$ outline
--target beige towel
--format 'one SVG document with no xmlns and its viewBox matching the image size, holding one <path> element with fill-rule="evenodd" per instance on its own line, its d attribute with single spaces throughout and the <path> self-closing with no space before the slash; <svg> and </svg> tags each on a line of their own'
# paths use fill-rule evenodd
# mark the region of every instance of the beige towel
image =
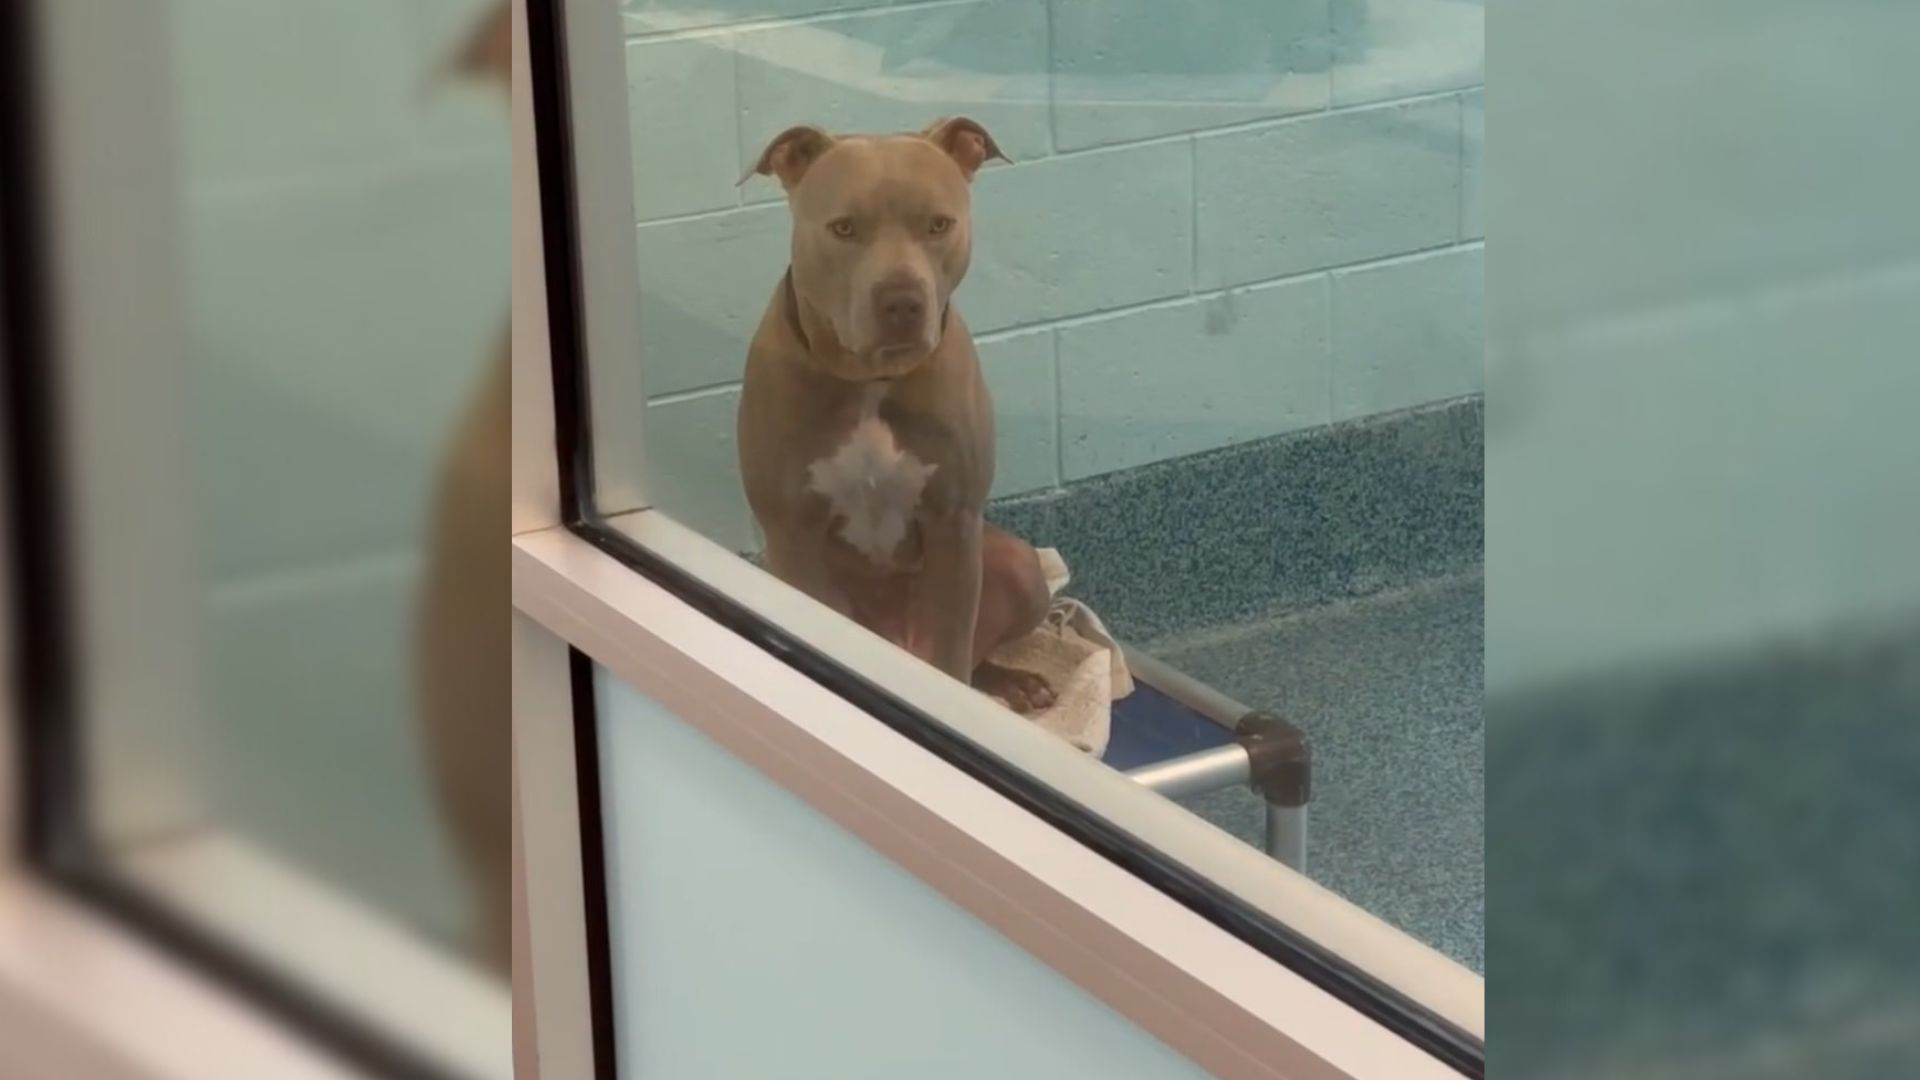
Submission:
<svg viewBox="0 0 1920 1080">
<path fill-rule="evenodd" d="M 990 658 L 995 664 L 1042 675 L 1056 691 L 1055 704 L 1028 719 L 1097 758 L 1104 753 L 1110 736 L 1111 703 L 1132 693 L 1134 687 L 1123 653 L 1096 615 L 1081 602 L 1057 595 L 1070 579 L 1067 567 L 1057 551 L 1049 548 L 1038 551 L 1053 602 L 1042 624 L 1029 634 L 1000 648 Z"/>
</svg>

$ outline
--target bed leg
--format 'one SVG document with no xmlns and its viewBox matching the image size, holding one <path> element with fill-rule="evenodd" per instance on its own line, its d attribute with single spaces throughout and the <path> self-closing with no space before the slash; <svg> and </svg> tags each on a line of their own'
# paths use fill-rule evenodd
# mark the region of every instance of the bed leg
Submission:
<svg viewBox="0 0 1920 1080">
<path fill-rule="evenodd" d="M 1266 802 L 1266 851 L 1271 857 L 1304 874 L 1306 869 L 1307 815 L 1311 792 L 1311 751 L 1304 732 L 1290 722 L 1255 711 L 1242 718 L 1235 729 L 1235 739 L 1247 749 L 1250 762 L 1250 785 Z"/>
<path fill-rule="evenodd" d="M 1307 805 L 1283 806 L 1269 801 L 1266 806 L 1265 849 L 1271 857 L 1301 873 L 1306 873 L 1307 823 Z"/>
</svg>

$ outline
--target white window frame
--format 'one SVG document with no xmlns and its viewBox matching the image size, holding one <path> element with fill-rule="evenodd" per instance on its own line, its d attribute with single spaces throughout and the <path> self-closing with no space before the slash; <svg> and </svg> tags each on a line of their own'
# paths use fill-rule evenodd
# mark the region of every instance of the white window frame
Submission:
<svg viewBox="0 0 1920 1080">
<path fill-rule="evenodd" d="M 603 921 L 586 884 L 599 871 L 581 844 L 596 828 L 597 807 L 583 808 L 575 718 L 592 716 L 569 669 L 569 655 L 581 656 L 640 691 L 1210 1072 L 1225 1078 L 1342 1077 L 1404 1080 L 1461 1075 L 1400 1036 L 915 743 L 607 553 L 563 521 L 561 464 L 553 415 L 529 406 L 556 399 L 544 230 L 534 225 L 543 207 L 577 215 L 583 318 L 567 331 L 586 355 L 635 355 L 632 309 L 638 275 L 633 250 L 623 94 L 585 90 L 563 105 L 573 130 L 571 169 L 578 205 L 565 206 L 543 189 L 535 128 L 529 76 L 525 19 L 516 20 L 515 115 L 515 503 L 513 552 L 516 820 L 526 846 L 524 921 L 516 941 L 530 962 L 516 969 L 516 990 L 532 988 L 538 1074 L 546 1080 L 611 1077 L 611 1019 Z M 816 607 L 649 508 L 638 431 L 591 426 L 600 508 L 626 535 L 763 615 L 791 625 L 905 701 L 953 703 L 951 689 L 856 630 L 817 618 Z M 605 3 L 520 0 L 564 15 L 560 29 L 570 88 L 625 86 L 618 12 Z M 1478 1038 L 1484 1035 L 1480 979 L 1415 956 L 1413 977 L 1472 991 L 1458 1019 Z M 593 393 L 643 403 L 636 364 L 594 366 Z M 1358 921 L 1336 913 L 1326 928 L 1352 942 L 1369 936 Z M 1203 828 L 1175 828 L 1181 844 L 1207 846 Z M 1045 776 L 1047 754 L 1037 752 L 1017 765 Z"/>
<path fill-rule="evenodd" d="M 80 802 L 97 842 L 116 851 L 115 870 L 158 908 L 196 927 L 235 963 L 322 1002 L 444 1076 L 501 1080 L 510 1075 L 511 1006 L 506 988 L 220 824 L 207 804 L 203 769 L 211 739 L 200 691 L 200 654 L 180 615 L 196 606 L 189 458 L 190 394 L 179 270 L 170 72 L 171 6 L 90 0 L 41 0 L 31 5 L 41 193 L 47 212 L 39 223 L 57 355 L 18 359 L 56 368 L 63 558 L 70 572 L 60 601 L 86 704 L 75 717 L 90 778 Z M 11 680 L 0 711 L 0 1041 L 6 1074 L 80 1080 L 219 1080 L 239 1076 L 318 1080 L 367 1080 L 371 1076 L 301 1029 L 307 1018 L 268 1010 L 236 982 L 190 959 L 93 892 L 33 858 L 18 844 L 25 753 Z M 10 556 L 0 586 L 0 634 L 50 632 L 50 627 L 14 625 Z M 13 536 L 11 493 L 0 489 L 0 536 Z"/>
</svg>

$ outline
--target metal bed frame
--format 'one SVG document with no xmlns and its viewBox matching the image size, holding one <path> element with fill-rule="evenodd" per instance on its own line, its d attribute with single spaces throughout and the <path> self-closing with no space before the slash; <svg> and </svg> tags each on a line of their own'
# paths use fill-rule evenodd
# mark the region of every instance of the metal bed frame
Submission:
<svg viewBox="0 0 1920 1080">
<path fill-rule="evenodd" d="M 1311 750 L 1304 731 L 1284 719 L 1248 707 L 1143 652 L 1123 645 L 1124 654 L 1135 680 L 1153 688 L 1183 707 L 1221 727 L 1230 735 L 1227 743 L 1125 770 L 1125 774 L 1143 786 L 1169 797 L 1203 793 L 1245 784 L 1265 800 L 1265 851 L 1272 857 L 1302 874 L 1306 871 L 1308 807 L 1311 794 Z"/>
</svg>

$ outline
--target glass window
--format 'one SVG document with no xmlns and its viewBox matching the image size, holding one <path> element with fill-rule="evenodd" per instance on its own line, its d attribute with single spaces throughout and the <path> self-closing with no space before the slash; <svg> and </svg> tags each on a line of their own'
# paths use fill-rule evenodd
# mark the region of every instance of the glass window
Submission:
<svg viewBox="0 0 1920 1080">
<path fill-rule="evenodd" d="M 508 947 L 507 417 L 505 344 L 508 268 L 507 5 L 489 0 L 305 4 L 189 0 L 155 7 L 66 0 L 32 5 L 39 76 L 35 152 L 17 177 L 33 196 L 9 201 L 9 268 L 32 273 L 40 303 L 7 313 L 14 457 L 9 509 L 26 665 L 23 707 L 32 856 L 54 879 L 209 965 L 358 1061 L 397 1075 L 472 1078 L 509 1076 Z"/>
<path fill-rule="evenodd" d="M 836 689 L 1138 870 L 1466 1068 L 1480 1059 L 1483 948 L 1481 639 L 1482 5 L 1476 0 L 1178 5 L 1057 0 L 791 4 L 628 1 L 616 19 L 585 4 L 563 4 L 566 47 L 565 145 L 549 137 L 550 162 L 570 169 L 572 261 L 547 271 L 579 304 L 556 304 L 558 356 L 563 431 L 574 433 L 581 530 Z"/>
<path fill-rule="evenodd" d="M 612 933 L 620 1070 L 633 1077 L 924 1077 L 940 1080 L 982 1077 L 1123 1076 L 1145 1080 L 1197 1080 L 1207 1073 L 856 837 L 662 706 L 602 671 L 594 683 L 610 904 L 621 915 Z M 816 986 L 817 993 L 794 994 L 795 985 Z"/>
</svg>

